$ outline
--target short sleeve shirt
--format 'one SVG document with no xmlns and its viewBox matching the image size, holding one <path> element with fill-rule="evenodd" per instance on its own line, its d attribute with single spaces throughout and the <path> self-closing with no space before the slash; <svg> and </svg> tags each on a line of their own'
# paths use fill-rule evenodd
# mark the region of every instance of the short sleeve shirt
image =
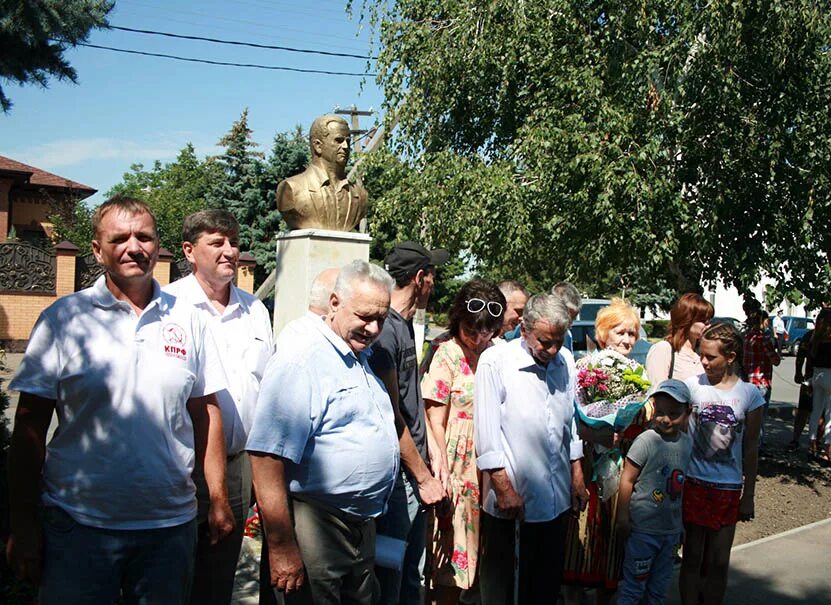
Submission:
<svg viewBox="0 0 831 605">
<path fill-rule="evenodd" d="M 693 440 L 693 452 L 688 471 L 688 477 L 721 485 L 727 489 L 740 489 L 743 481 L 742 466 L 742 443 L 744 435 L 746 414 L 764 405 L 764 400 L 759 390 L 754 386 L 740 379 L 731 390 L 717 389 L 710 384 L 705 373 L 685 380 L 691 394 L 692 408 L 688 431 Z"/>
<path fill-rule="evenodd" d="M 292 348 L 279 346 L 267 366 L 256 408 L 254 423 L 246 447 L 249 451 L 268 453 L 285 459 L 286 477 L 291 493 L 318 504 L 364 518 L 375 517 L 383 513 L 398 471 L 399 455 L 398 438 L 391 404 L 386 389 L 370 368 L 365 353 L 357 354 L 322 320 L 311 328 L 303 340 Z"/>
<path fill-rule="evenodd" d="M 369 360 L 373 370 L 379 373 L 391 364 L 396 369 L 398 380 L 400 411 L 422 458 L 427 462 L 426 420 L 418 373 L 418 362 L 412 322 L 406 320 L 391 307 L 380 336 L 373 346 L 373 353 Z"/>
<path fill-rule="evenodd" d="M 654 430 L 647 430 L 640 434 L 634 441 L 627 454 L 627 458 L 641 469 L 630 501 L 630 517 L 635 531 L 656 535 L 670 535 L 678 533 L 682 530 L 682 494 L 686 472 L 691 453 L 692 441 L 687 433 L 679 432 L 674 440 L 667 440 Z"/>
<path fill-rule="evenodd" d="M 221 410 L 228 456 L 243 451 L 250 430 L 260 385 L 266 364 L 273 351 L 272 330 L 268 312 L 262 303 L 252 295 L 231 284 L 229 301 L 223 313 L 219 313 L 207 297 L 193 273 L 165 287 L 165 291 L 193 305 L 206 322 L 217 345 L 228 386 L 216 394 Z"/>
<path fill-rule="evenodd" d="M 161 291 L 155 281 L 152 299 L 139 317 L 127 303 L 116 299 L 107 288 L 104 275 L 91 287 L 58 300 L 42 313 L 32 332 L 26 353 L 10 388 L 56 401 L 59 426 L 47 446 L 43 474 L 43 503 L 62 508 L 79 523 L 107 529 L 146 529 L 175 526 L 196 517 L 195 487 L 191 479 L 195 458 L 193 426 L 187 408 L 187 399 L 214 393 L 226 387 L 215 345 L 203 321 L 190 306 Z"/>
</svg>

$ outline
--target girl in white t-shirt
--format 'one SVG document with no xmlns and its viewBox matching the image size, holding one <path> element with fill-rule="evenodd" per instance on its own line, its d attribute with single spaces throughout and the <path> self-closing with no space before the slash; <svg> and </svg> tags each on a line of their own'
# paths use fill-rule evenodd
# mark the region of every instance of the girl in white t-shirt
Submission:
<svg viewBox="0 0 831 605">
<path fill-rule="evenodd" d="M 757 473 L 758 443 L 764 400 L 757 388 L 739 378 L 737 361 L 742 358 L 742 336 L 732 325 L 721 323 L 707 327 L 700 340 L 700 358 L 705 373 L 685 380 L 691 392 L 692 411 L 688 431 L 694 442 L 684 489 L 683 514 L 685 531 L 684 554 L 680 578 L 681 605 L 716 605 L 722 603 L 726 587 L 730 554 L 737 521 L 748 521 L 754 517 L 754 491 Z M 701 580 L 706 564 L 706 583 Z"/>
</svg>

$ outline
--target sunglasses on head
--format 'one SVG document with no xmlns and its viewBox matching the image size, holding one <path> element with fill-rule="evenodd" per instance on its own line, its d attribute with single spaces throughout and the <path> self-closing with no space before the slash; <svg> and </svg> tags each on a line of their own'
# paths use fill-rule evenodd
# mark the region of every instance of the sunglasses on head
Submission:
<svg viewBox="0 0 831 605">
<path fill-rule="evenodd" d="M 467 309 L 470 313 L 478 313 L 486 309 L 489 314 L 494 317 L 497 318 L 501 316 L 504 309 L 501 303 L 493 301 L 487 301 L 477 298 L 472 298 L 466 301 Z"/>
</svg>

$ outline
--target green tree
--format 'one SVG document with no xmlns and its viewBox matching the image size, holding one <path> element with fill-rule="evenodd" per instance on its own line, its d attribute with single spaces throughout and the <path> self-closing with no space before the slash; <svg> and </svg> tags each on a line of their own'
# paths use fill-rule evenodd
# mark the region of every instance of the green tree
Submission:
<svg viewBox="0 0 831 605">
<path fill-rule="evenodd" d="M 240 224 L 240 249 L 251 253 L 256 259 L 255 283 L 260 283 L 276 265 L 274 236 L 281 229 L 281 220 L 274 197 L 277 184 L 285 178 L 301 172 L 308 161 L 308 143 L 304 140 L 299 126 L 291 133 L 279 133 L 275 136 L 270 154 L 266 159 L 263 153 L 256 150 L 257 144 L 253 139 L 253 133 L 248 124 L 248 110 L 246 107 L 238 121 L 234 122 L 230 130 L 219 142 L 226 151 L 215 160 L 221 170 L 221 175 L 215 182 L 209 196 L 209 204 L 213 207 L 223 208 L 234 214 Z"/>
<path fill-rule="evenodd" d="M 407 240 L 416 241 L 429 248 L 446 248 L 451 254 L 451 260 L 437 271 L 435 287 L 428 306 L 429 310 L 444 312 L 448 310 L 456 293 L 464 281 L 461 277 L 466 273 L 466 252 L 457 240 L 440 234 L 427 233 L 426 227 L 429 222 L 422 207 L 420 197 L 409 193 L 406 189 L 419 181 L 417 168 L 395 155 L 389 147 L 383 146 L 376 151 L 366 156 L 362 168 L 362 181 L 369 194 L 369 206 L 368 210 L 369 232 L 372 237 L 370 257 L 380 261 L 390 252 L 396 243 Z"/>
<path fill-rule="evenodd" d="M 277 185 L 283 180 L 302 172 L 308 163 L 310 154 L 308 142 L 299 125 L 292 131 L 275 135 L 270 153 L 266 159 L 261 186 L 261 195 L 262 205 L 253 217 L 251 228 L 251 252 L 257 260 L 257 268 L 255 272 L 255 281 L 259 284 L 276 265 L 276 250 L 274 237 L 277 232 L 289 229 L 282 219 L 277 207 L 275 196 Z"/>
<path fill-rule="evenodd" d="M 35 83 L 46 87 L 50 77 L 76 82 L 77 74 L 63 55 L 67 49 L 87 40 L 89 33 L 92 29 L 108 27 L 107 16 L 115 4 L 108 0 L 0 0 L 0 61 L 0 79 L 20 84 Z M 12 104 L 0 85 L 0 107 L 5 114 L 11 109 Z"/>
<path fill-rule="evenodd" d="M 189 143 L 182 149 L 174 162 L 163 164 L 159 161 L 155 161 L 151 170 L 146 170 L 142 164 L 131 165 L 131 172 L 125 173 L 122 182 L 115 185 L 107 192 L 107 196 L 124 195 L 136 197 L 146 201 L 153 211 L 156 217 L 161 244 L 178 258 L 182 258 L 181 243 L 181 232 L 183 219 L 190 214 L 208 207 L 207 196 L 220 176 L 220 169 L 216 162 L 209 160 L 201 161 L 197 158 L 193 145 Z"/>
<path fill-rule="evenodd" d="M 84 201 L 79 201 L 74 204 L 71 212 L 61 212 L 53 214 L 48 218 L 53 225 L 53 241 L 56 243 L 66 240 L 78 246 L 81 254 L 88 254 L 92 252 L 91 243 L 94 236 L 91 219 L 94 212 Z"/>
<path fill-rule="evenodd" d="M 490 273 L 524 273 L 544 283 L 563 278 L 585 284 L 600 283 L 608 274 L 628 276 L 647 290 L 652 283 L 683 291 L 720 278 L 742 290 L 766 274 L 778 279 L 783 290 L 797 288 L 814 301 L 831 294 L 829 168 L 831 157 L 831 116 L 826 94 L 831 80 L 831 12 L 829 3 L 810 0 L 740 0 L 707 2 L 544 0 L 529 2 L 458 0 L 366 0 L 362 10 L 379 34 L 378 80 L 384 90 L 388 115 L 395 115 L 399 125 L 395 148 L 414 169 L 401 184 L 375 201 L 376 223 L 410 219 L 427 239 L 439 237 L 470 253 L 474 266 Z"/>
</svg>

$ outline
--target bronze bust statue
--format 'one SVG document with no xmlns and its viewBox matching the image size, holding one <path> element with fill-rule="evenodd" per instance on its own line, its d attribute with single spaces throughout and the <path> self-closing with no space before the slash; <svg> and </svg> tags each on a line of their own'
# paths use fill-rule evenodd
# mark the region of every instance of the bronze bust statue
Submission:
<svg viewBox="0 0 831 605">
<path fill-rule="evenodd" d="M 309 139 L 312 159 L 305 171 L 279 183 L 276 192 L 277 206 L 290 229 L 304 229 L 315 228 L 340 231 L 352 231 L 367 214 L 367 191 L 361 186 L 347 181 L 345 169 L 350 153 L 350 130 L 346 121 L 337 115 L 324 115 L 317 118 L 310 128 Z"/>
</svg>

